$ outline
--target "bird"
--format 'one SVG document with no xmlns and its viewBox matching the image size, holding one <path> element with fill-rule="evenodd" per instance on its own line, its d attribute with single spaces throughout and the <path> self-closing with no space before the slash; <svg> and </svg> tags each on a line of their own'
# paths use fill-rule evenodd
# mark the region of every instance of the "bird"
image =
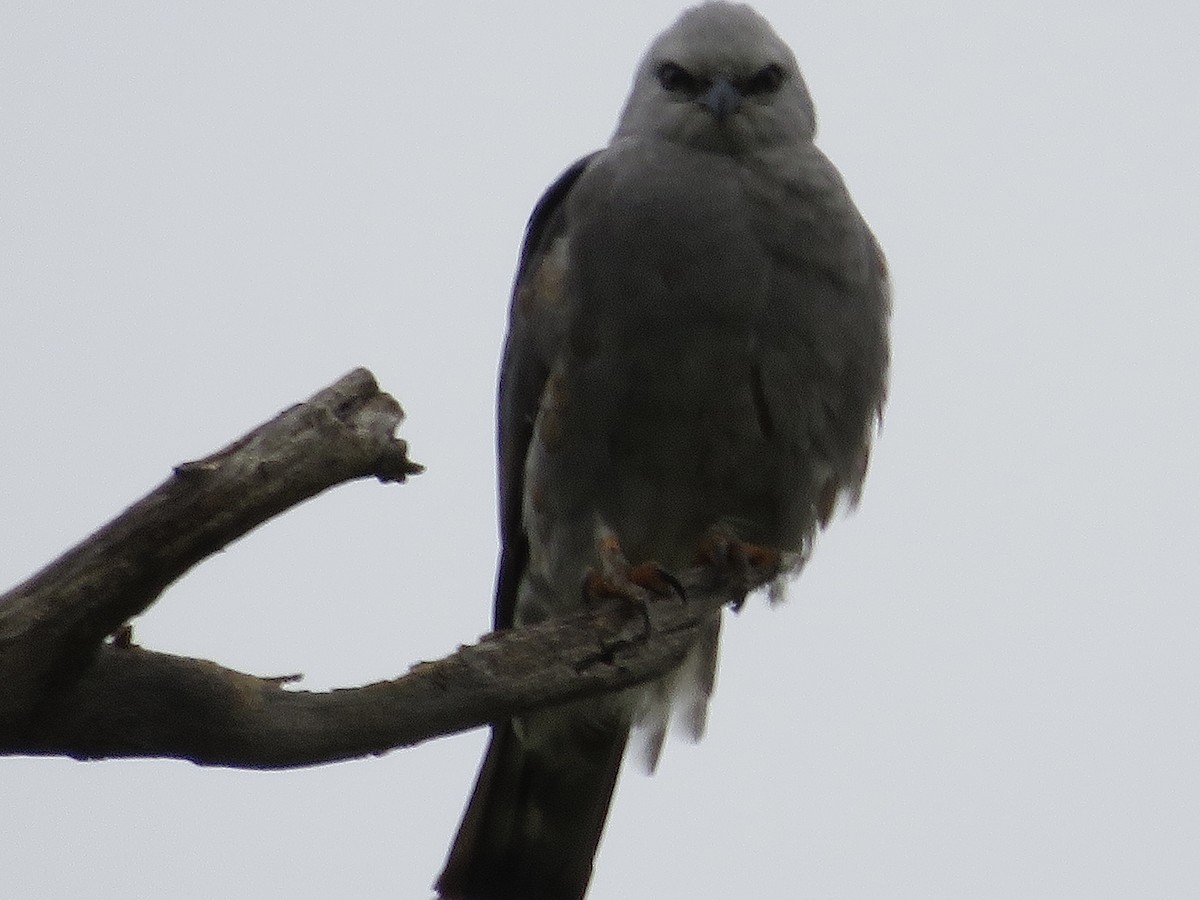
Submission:
<svg viewBox="0 0 1200 900">
<path fill-rule="evenodd" d="M 627 568 L 669 573 L 689 568 L 713 534 L 802 561 L 837 507 L 857 504 L 887 392 L 891 295 L 885 257 L 833 164 L 814 144 L 815 109 L 792 50 L 751 6 L 709 1 L 687 10 L 653 41 L 635 70 L 632 86 L 609 145 L 574 162 L 544 193 L 529 218 L 514 283 L 498 389 L 499 561 L 492 625 L 500 631 L 579 612 L 588 601 L 586 586 L 614 549 Z M 577 900 L 585 895 L 631 729 L 646 735 L 646 758 L 652 770 L 672 717 L 698 739 L 715 681 L 720 613 L 712 615 L 680 669 L 656 684 L 535 712 L 495 725 L 471 796 L 435 890 L 446 900 Z"/>
</svg>

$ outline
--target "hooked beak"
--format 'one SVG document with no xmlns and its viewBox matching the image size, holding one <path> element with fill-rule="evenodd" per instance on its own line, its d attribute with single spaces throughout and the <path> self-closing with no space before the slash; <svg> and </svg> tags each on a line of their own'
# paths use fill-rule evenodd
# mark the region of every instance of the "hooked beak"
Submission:
<svg viewBox="0 0 1200 900">
<path fill-rule="evenodd" d="M 719 76 L 713 80 L 710 86 L 698 96 L 697 102 L 714 116 L 719 124 L 740 109 L 744 99 L 742 94 L 728 77 Z"/>
</svg>

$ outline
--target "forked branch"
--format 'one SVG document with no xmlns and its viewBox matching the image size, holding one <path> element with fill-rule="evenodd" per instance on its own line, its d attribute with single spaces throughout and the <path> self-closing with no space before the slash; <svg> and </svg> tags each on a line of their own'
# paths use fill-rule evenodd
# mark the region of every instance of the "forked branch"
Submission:
<svg viewBox="0 0 1200 900">
<path fill-rule="evenodd" d="M 361 687 L 314 693 L 290 688 L 287 679 L 254 677 L 202 660 L 157 653 L 133 645 L 120 629 L 192 566 L 274 516 L 341 482 L 367 477 L 399 482 L 420 471 L 395 433 L 404 413 L 367 370 L 359 369 L 203 460 L 181 464 L 163 484 L 72 550 L 0 598 L 0 754 L 66 755 L 77 758 L 176 757 L 202 764 L 254 768 L 298 767 L 374 754 L 504 719 L 523 711 L 635 685 L 665 674 L 684 657 L 704 616 L 776 576 L 776 571 L 741 572 L 736 579 L 708 567 L 684 573 L 687 601 L 672 597 L 650 603 L 651 632 L 626 603 L 605 604 L 579 616 L 492 635 L 437 662 L 418 664 L 404 677 Z"/>
</svg>

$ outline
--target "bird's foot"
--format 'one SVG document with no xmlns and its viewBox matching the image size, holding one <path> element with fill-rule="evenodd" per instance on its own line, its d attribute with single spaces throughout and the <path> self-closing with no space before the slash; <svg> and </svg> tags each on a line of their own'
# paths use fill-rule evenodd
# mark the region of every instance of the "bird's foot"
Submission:
<svg viewBox="0 0 1200 900">
<path fill-rule="evenodd" d="M 585 602 L 592 603 L 605 599 L 618 599 L 633 607 L 645 623 L 644 637 L 652 631 L 649 613 L 649 599 L 676 596 L 686 600 L 684 588 L 674 576 L 657 563 L 649 562 L 632 565 L 625 556 L 616 537 L 606 533 L 597 542 L 598 567 L 590 568 L 585 576 L 583 590 Z"/>
<path fill-rule="evenodd" d="M 729 528 L 718 526 L 711 529 L 701 541 L 696 554 L 696 564 L 709 569 L 720 578 L 735 586 L 741 597 L 731 605 L 734 611 L 739 611 L 744 603 L 746 593 L 776 577 L 783 567 L 783 554 L 776 549 L 742 541 Z"/>
</svg>

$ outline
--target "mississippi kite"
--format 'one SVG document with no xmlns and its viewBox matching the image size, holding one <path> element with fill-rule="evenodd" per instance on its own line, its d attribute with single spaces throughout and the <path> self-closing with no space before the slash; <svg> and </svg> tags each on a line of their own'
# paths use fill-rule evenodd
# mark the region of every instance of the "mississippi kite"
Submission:
<svg viewBox="0 0 1200 900">
<path fill-rule="evenodd" d="M 493 624 L 500 630 L 575 612 L 585 602 L 581 586 L 598 565 L 599 545 L 614 541 L 630 564 L 654 563 L 669 572 L 692 565 L 705 538 L 717 528 L 750 546 L 803 556 L 840 499 L 857 500 L 887 384 L 889 295 L 883 255 L 833 165 L 814 145 L 814 109 L 793 55 L 764 19 L 748 6 L 714 2 L 686 11 L 645 53 L 610 145 L 576 162 L 548 189 L 531 215 L 516 277 L 499 387 L 499 485 L 502 546 Z M 654 764 L 672 707 L 698 738 L 714 680 L 720 619 L 716 615 L 680 670 L 660 684 L 532 714 L 496 727 L 438 888 L 443 898 L 561 900 L 583 897 L 631 727 L 645 728 Z"/>
</svg>

